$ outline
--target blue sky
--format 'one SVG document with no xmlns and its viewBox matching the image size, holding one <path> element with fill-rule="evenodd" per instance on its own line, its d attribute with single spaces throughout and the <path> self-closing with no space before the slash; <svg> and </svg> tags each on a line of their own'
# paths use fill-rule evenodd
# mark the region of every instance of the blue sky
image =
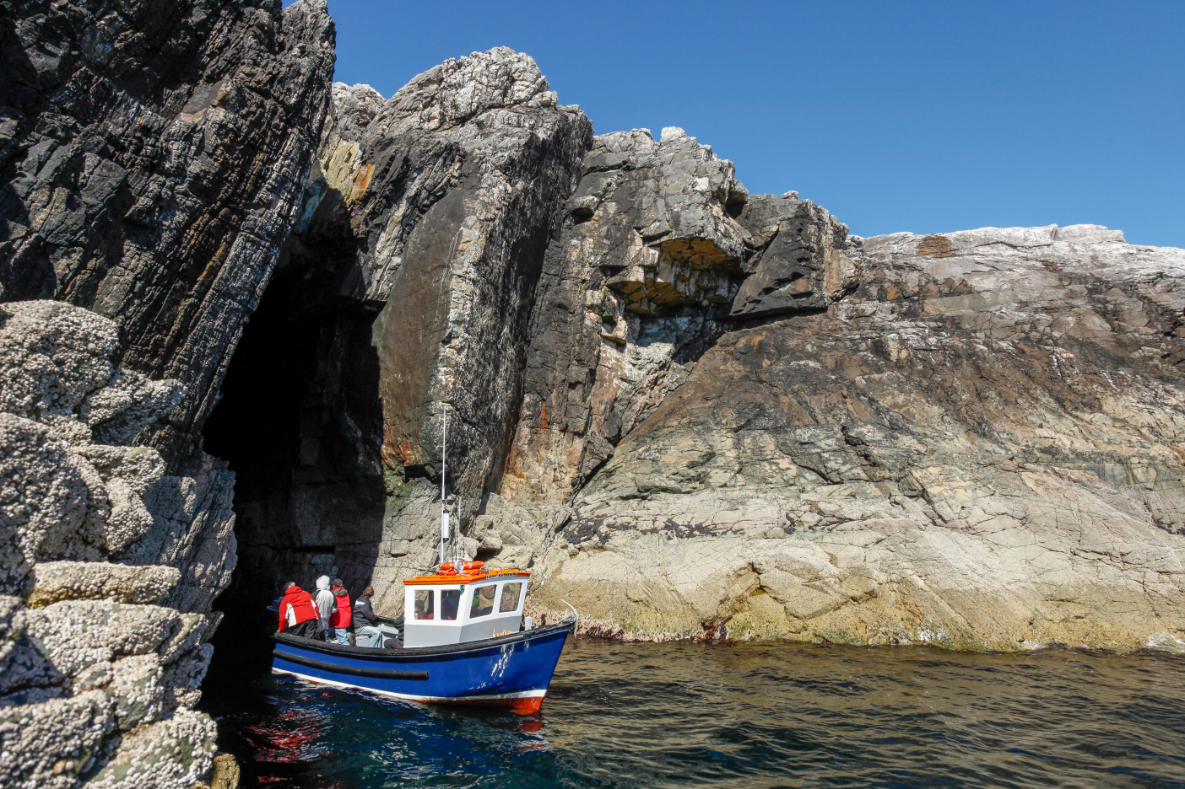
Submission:
<svg viewBox="0 0 1185 789">
<path fill-rule="evenodd" d="M 389 0 L 328 0 L 337 25 L 337 80 L 368 83 L 388 97 L 415 75 L 446 59 L 503 45 L 532 54 L 563 103 L 582 105 L 597 133 L 641 127 L 679 126 L 736 164 L 738 177 L 753 193 L 798 190 L 865 236 L 899 231 L 940 232 L 978 227 L 1094 223 L 1124 230 L 1129 242 L 1185 247 L 1185 1 L 993 3 L 913 2 L 714 3 L 698 2 L 393 2 Z"/>
</svg>

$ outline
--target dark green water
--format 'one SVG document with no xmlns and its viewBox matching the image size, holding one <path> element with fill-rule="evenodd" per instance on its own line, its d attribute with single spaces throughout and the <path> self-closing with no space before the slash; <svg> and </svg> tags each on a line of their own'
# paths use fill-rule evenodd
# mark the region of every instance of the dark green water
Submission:
<svg viewBox="0 0 1185 789">
<path fill-rule="evenodd" d="M 1057 651 L 1015 656 L 958 654 L 927 648 L 899 647 L 869 650 L 849 647 L 768 645 L 622 644 L 570 639 L 539 718 L 400 703 L 278 677 L 207 690 L 206 709 L 220 719 L 221 746 L 240 757 L 249 786 L 286 787 L 738 787 L 1185 787 L 1185 658 L 1161 654 L 1120 655 Z"/>
</svg>

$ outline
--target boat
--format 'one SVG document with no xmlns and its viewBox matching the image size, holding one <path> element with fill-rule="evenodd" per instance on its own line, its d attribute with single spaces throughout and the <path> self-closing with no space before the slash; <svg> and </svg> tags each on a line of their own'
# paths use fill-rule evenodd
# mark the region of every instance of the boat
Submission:
<svg viewBox="0 0 1185 789">
<path fill-rule="evenodd" d="M 379 618 L 383 646 L 373 648 L 331 643 L 275 632 L 272 671 L 319 683 L 351 688 L 414 702 L 504 706 L 521 715 L 539 712 L 568 634 L 576 632 L 578 613 L 554 625 L 536 627 L 523 613 L 530 571 L 511 569 L 487 569 L 482 561 L 443 561 L 449 540 L 449 505 L 442 473 L 440 562 L 435 573 L 404 580 L 404 612 L 402 633 L 392 619 Z"/>
<path fill-rule="evenodd" d="M 379 623 L 385 639 L 382 649 L 323 642 L 278 632 L 274 636 L 272 673 L 287 674 L 308 680 L 417 702 L 504 706 L 521 715 L 539 712 L 568 634 L 576 629 L 576 615 L 554 625 L 535 627 L 521 615 L 528 571 L 487 571 L 481 562 L 459 562 L 441 566 L 438 574 L 405 580 L 404 643 L 399 647 L 394 622 L 386 618 Z"/>
</svg>

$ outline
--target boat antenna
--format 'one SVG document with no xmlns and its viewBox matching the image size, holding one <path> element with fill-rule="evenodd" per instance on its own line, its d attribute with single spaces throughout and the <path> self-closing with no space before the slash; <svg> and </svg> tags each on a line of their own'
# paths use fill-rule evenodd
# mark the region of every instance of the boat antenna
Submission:
<svg viewBox="0 0 1185 789">
<path fill-rule="evenodd" d="M 446 561 L 446 543 L 449 538 L 449 515 L 446 503 L 446 457 L 447 435 L 447 404 L 442 402 L 442 455 L 441 478 L 441 522 L 439 564 L 443 565 Z"/>
</svg>

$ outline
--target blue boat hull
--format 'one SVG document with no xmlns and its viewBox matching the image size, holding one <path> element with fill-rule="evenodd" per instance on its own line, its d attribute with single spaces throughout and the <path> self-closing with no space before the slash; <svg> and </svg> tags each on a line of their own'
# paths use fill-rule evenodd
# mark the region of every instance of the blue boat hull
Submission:
<svg viewBox="0 0 1185 789">
<path fill-rule="evenodd" d="M 402 699 L 428 703 L 490 704 L 510 707 L 513 711 L 526 714 L 539 711 L 567 636 L 575 624 L 570 621 L 498 638 L 441 647 L 398 649 L 368 649 L 319 642 L 278 633 L 274 637 L 273 672 L 294 675 L 308 680 L 364 690 Z"/>
</svg>

